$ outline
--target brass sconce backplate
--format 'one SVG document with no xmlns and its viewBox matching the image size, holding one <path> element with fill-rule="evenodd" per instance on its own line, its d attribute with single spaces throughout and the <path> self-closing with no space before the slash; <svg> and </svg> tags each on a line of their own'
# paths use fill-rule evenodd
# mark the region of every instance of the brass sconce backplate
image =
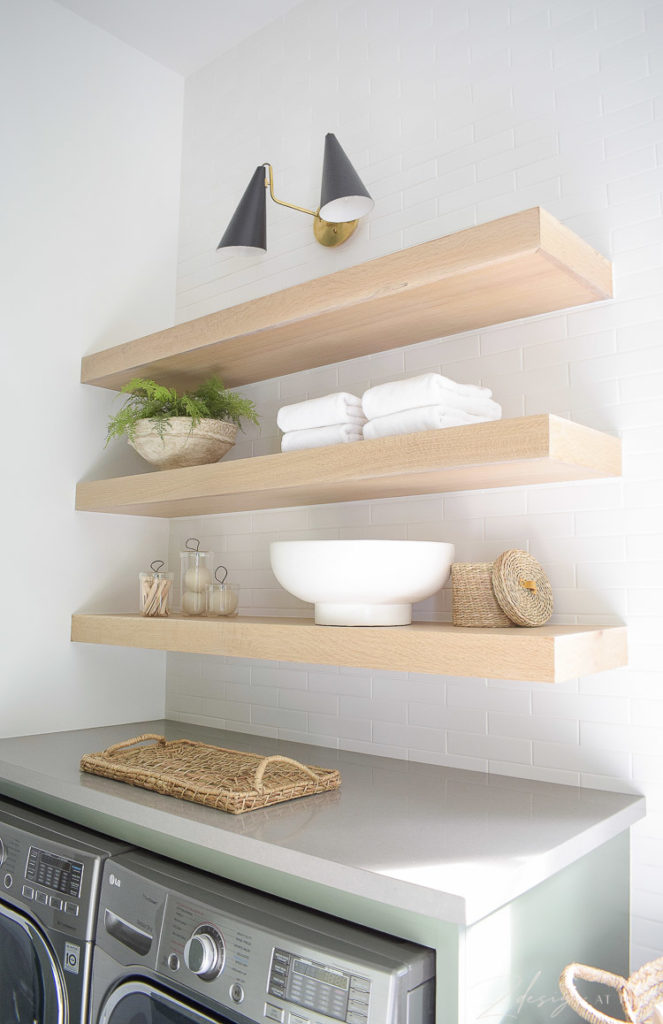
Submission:
<svg viewBox="0 0 663 1024">
<path fill-rule="evenodd" d="M 314 234 L 317 241 L 321 244 L 328 247 L 333 247 L 341 244 L 347 240 L 354 232 L 358 224 L 358 220 L 337 223 L 325 221 L 316 213 L 314 220 Z"/>
</svg>

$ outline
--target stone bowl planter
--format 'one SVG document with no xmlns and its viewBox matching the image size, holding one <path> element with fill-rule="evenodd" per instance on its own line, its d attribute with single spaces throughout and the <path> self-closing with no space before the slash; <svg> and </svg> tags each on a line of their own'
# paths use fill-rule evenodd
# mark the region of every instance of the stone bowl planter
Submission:
<svg viewBox="0 0 663 1024">
<path fill-rule="evenodd" d="M 170 469 L 218 462 L 231 448 L 235 442 L 238 428 L 234 423 L 212 419 L 202 419 L 195 428 L 190 417 L 172 417 L 167 421 L 163 437 L 158 434 L 153 424 L 148 420 L 138 421 L 133 441 L 128 441 L 142 458 L 159 469 Z"/>
</svg>

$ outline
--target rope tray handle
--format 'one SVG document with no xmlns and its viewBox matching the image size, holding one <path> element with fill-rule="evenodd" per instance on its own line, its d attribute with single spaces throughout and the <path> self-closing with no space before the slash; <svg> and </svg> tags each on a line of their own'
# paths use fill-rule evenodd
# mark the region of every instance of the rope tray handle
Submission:
<svg viewBox="0 0 663 1024">
<path fill-rule="evenodd" d="M 255 770 L 254 783 L 256 790 L 261 794 L 264 790 L 263 775 L 268 765 L 277 762 L 283 762 L 295 766 L 312 779 L 317 782 L 317 775 L 307 767 L 296 760 L 282 755 L 271 755 L 263 758 Z"/>
<path fill-rule="evenodd" d="M 632 1024 L 639 1024 L 634 1009 L 634 997 L 628 982 L 621 976 L 599 969 L 576 963 L 572 963 L 563 970 L 559 980 L 559 987 L 566 1001 L 576 1013 L 591 1024 L 624 1024 L 618 1019 L 604 1014 L 592 1006 L 580 995 L 575 986 L 575 979 L 579 978 L 588 981 L 606 985 L 616 990 L 625 1013 L 627 1023 Z"/>
<path fill-rule="evenodd" d="M 123 741 L 110 746 L 103 751 L 103 755 L 111 755 L 117 751 L 135 746 L 145 741 L 157 741 L 159 745 L 165 745 L 167 741 L 164 736 L 156 734 L 144 734 L 125 741 Z"/>
</svg>

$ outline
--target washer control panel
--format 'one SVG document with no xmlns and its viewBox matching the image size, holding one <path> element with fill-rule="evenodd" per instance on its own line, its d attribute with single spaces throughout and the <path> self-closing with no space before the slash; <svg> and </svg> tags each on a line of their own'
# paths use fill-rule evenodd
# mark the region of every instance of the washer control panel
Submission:
<svg viewBox="0 0 663 1024">
<path fill-rule="evenodd" d="M 370 993 L 370 979 L 342 971 L 330 964 L 313 960 L 281 948 L 273 949 L 268 988 L 269 995 L 278 997 L 296 1005 L 344 1022 L 351 1021 L 355 1024 L 363 1024 L 368 1020 Z"/>
<path fill-rule="evenodd" d="M 94 934 L 96 907 L 96 891 L 100 879 L 103 860 L 109 855 L 127 849 L 124 845 L 50 816 L 0 799 L 0 894 L 12 904 L 21 907 L 49 931 L 54 930 L 71 940 L 91 940 Z"/>
<path fill-rule="evenodd" d="M 118 977 L 124 977 L 135 968 L 153 974 L 163 988 L 173 987 L 177 992 L 209 1010 L 213 1019 L 227 1019 L 238 1013 L 251 1024 L 393 1024 L 434 1024 L 435 957 L 433 951 L 326 915 L 140 851 L 130 851 L 106 863 L 100 913 L 125 918 L 134 929 L 147 928 L 154 939 L 146 955 L 133 955 L 127 942 L 120 948 L 106 928 L 97 930 L 97 948 L 118 964 Z M 148 912 L 145 901 L 148 894 L 151 908 Z"/>
<path fill-rule="evenodd" d="M 75 899 L 80 897 L 83 874 L 83 863 L 72 860 L 34 846 L 30 846 L 25 871 L 25 877 L 27 881 L 42 885 Z"/>
</svg>

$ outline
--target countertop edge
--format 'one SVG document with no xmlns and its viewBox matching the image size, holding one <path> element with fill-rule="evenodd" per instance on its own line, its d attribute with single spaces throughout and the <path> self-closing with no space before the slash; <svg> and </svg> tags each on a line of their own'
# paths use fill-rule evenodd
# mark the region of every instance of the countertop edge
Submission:
<svg viewBox="0 0 663 1024">
<path fill-rule="evenodd" d="M 521 868 L 521 884 L 528 890 L 545 881 L 554 874 L 571 865 L 581 857 L 595 850 L 601 845 L 616 837 L 642 818 L 645 813 L 645 797 L 634 793 L 634 802 L 603 821 L 585 830 L 582 834 L 562 844 L 544 856 L 532 859 L 527 869 Z M 483 918 L 498 909 L 495 899 L 491 899 L 489 906 L 483 899 L 474 900 L 470 897 L 467 901 L 464 924 L 470 925 Z M 514 897 L 507 890 L 499 905 L 504 905 Z"/>
</svg>

